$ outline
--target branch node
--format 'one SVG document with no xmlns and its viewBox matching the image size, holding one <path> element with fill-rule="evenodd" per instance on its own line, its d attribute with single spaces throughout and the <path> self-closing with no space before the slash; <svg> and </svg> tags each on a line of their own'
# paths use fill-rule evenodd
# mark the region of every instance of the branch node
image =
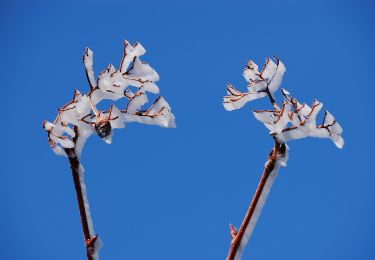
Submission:
<svg viewBox="0 0 375 260">
<path fill-rule="evenodd" d="M 231 224 L 229 224 L 230 226 L 230 233 L 232 240 L 232 241 L 236 238 L 237 234 L 237 228 Z"/>
</svg>

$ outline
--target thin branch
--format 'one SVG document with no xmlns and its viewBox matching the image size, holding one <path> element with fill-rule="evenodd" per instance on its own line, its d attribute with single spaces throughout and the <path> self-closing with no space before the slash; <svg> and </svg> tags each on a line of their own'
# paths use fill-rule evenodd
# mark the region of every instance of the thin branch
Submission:
<svg viewBox="0 0 375 260">
<path fill-rule="evenodd" d="M 72 173 L 74 185 L 76 193 L 80 215 L 82 228 L 83 231 L 86 250 L 87 260 L 94 260 L 94 254 L 96 250 L 95 247 L 95 243 L 99 236 L 91 236 L 90 233 L 88 214 L 86 211 L 84 200 L 84 196 L 81 184 L 80 175 L 79 171 L 80 163 L 76 155 L 74 148 L 65 148 L 65 152 L 67 153 Z"/>
<path fill-rule="evenodd" d="M 275 168 L 277 161 L 280 156 L 284 156 L 286 151 L 286 147 L 285 142 L 281 144 L 275 140 L 275 144 L 269 155 L 268 159 L 265 165 L 262 176 L 252 200 L 241 225 L 238 231 L 234 232 L 232 231 L 236 230 L 231 226 L 231 232 L 232 240 L 229 251 L 227 256 L 227 260 L 240 259 L 235 257 L 241 253 L 247 241 L 245 241 L 245 233 L 248 227 L 251 220 L 253 219 L 256 208 L 265 189 L 266 184 L 271 174 Z M 247 235 L 250 236 L 250 234 Z"/>
</svg>

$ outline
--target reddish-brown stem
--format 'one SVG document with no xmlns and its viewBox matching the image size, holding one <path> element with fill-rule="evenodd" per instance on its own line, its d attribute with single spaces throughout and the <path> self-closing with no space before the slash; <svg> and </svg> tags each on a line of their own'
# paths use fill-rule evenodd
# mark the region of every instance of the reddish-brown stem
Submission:
<svg viewBox="0 0 375 260">
<path fill-rule="evenodd" d="M 87 260 L 94 260 L 93 255 L 95 251 L 95 242 L 99 236 L 90 236 L 89 224 L 86 209 L 84 203 L 84 196 L 81 185 L 79 171 L 80 163 L 76 155 L 74 148 L 66 148 L 65 150 L 68 156 L 69 162 L 71 168 L 76 195 L 77 198 L 81 221 L 85 244 L 86 250 Z"/>
<path fill-rule="evenodd" d="M 275 140 L 275 144 L 269 155 L 268 159 L 265 165 L 262 176 L 259 183 L 255 193 L 248 209 L 241 225 L 235 236 L 232 240 L 229 251 L 227 256 L 227 260 L 233 260 L 238 252 L 240 246 L 246 230 L 254 214 L 254 212 L 258 203 L 262 193 L 265 187 L 266 183 L 276 164 L 278 156 L 285 156 L 286 147 L 284 143 L 281 144 Z"/>
</svg>

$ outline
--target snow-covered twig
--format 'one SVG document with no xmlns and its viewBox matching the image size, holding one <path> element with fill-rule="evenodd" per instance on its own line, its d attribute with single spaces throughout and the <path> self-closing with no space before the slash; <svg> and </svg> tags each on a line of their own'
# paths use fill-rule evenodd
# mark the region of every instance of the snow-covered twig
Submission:
<svg viewBox="0 0 375 260">
<path fill-rule="evenodd" d="M 249 101 L 265 97 L 267 96 L 273 107 L 271 110 L 253 110 L 254 117 L 260 121 L 269 129 L 269 133 L 275 141 L 275 145 L 268 158 L 261 179 L 249 208 L 238 231 L 234 226 L 230 225 L 230 231 L 232 240 L 227 260 L 240 260 L 244 249 L 249 239 L 266 200 L 273 182 L 277 175 L 279 166 L 286 166 L 288 155 L 286 142 L 292 140 L 308 137 L 329 138 L 333 141 L 338 148 L 342 148 L 344 144 L 342 136 L 343 131 L 341 127 L 334 117 L 326 110 L 321 125 L 317 125 L 316 118 L 323 105 L 320 101 L 315 100 L 311 107 L 305 104 L 299 103 L 295 98 L 291 97 L 288 91 L 282 88 L 282 93 L 285 99 L 280 107 L 274 98 L 274 94 L 280 86 L 286 69 L 283 63 L 275 56 L 274 61 L 268 57 L 260 73 L 257 66 L 253 61 L 249 61 L 243 72 L 244 77 L 248 82 L 248 91 L 243 93 L 236 89 L 230 84 L 227 85 L 227 96 L 224 96 L 223 101 L 224 108 L 229 111 L 241 108 Z"/>
<path fill-rule="evenodd" d="M 87 259 L 97 260 L 101 242 L 98 236 L 94 232 L 84 179 L 84 171 L 80 161 L 81 152 L 86 140 L 94 133 L 107 143 L 112 143 L 113 129 L 125 127 L 125 123 L 134 121 L 146 124 L 151 124 L 169 128 L 176 128 L 174 116 L 169 105 L 164 98 L 159 96 L 146 110 L 140 108 L 148 102 L 146 92 L 158 94 L 159 90 L 155 82 L 159 80 L 159 76 L 155 70 L 146 63 L 142 62 L 139 57 L 145 53 L 143 46 L 139 43 L 132 45 L 125 41 L 124 50 L 119 69 L 110 64 L 107 68 L 103 70 L 95 80 L 93 68 L 93 53 L 88 47 L 83 56 L 83 61 L 86 75 L 90 89 L 87 94 L 83 94 L 76 90 L 71 101 L 58 110 L 58 115 L 52 123 L 44 120 L 43 127 L 47 132 L 48 142 L 55 153 L 67 157 L 72 171 L 86 247 Z M 108 110 L 100 111 L 96 107 L 99 102 L 106 99 L 114 101 L 125 100 L 124 109 L 120 110 L 113 103 Z"/>
<path fill-rule="evenodd" d="M 285 166 L 288 156 L 288 148 L 285 143 L 280 144 L 279 142 L 275 140 L 274 148 L 270 152 L 269 156 L 264 168 L 263 173 L 255 193 L 248 209 L 241 225 L 238 231 L 231 225 L 230 225 L 232 241 L 231 244 L 227 259 L 230 260 L 236 259 L 237 260 L 241 259 L 242 253 L 247 243 L 254 228 L 267 198 L 272 185 L 278 173 L 279 166 Z"/>
<path fill-rule="evenodd" d="M 83 173 L 83 168 L 78 159 L 73 148 L 66 148 L 65 151 L 68 155 L 69 163 L 71 168 L 73 179 L 80 215 L 82 228 L 84 236 L 86 251 L 86 255 L 88 260 L 94 260 L 98 259 L 98 253 L 102 244 L 100 239 L 97 234 L 95 235 L 87 196 Z"/>
</svg>

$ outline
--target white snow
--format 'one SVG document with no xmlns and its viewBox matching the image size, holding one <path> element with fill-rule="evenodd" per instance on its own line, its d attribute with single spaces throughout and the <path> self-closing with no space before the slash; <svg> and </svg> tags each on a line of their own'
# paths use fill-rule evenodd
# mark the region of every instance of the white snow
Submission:
<svg viewBox="0 0 375 260">
<path fill-rule="evenodd" d="M 254 81 L 249 83 L 247 87 L 248 91 L 251 92 L 256 92 L 261 90 L 265 90 L 267 86 L 267 83 L 263 80 L 259 81 Z"/>
<path fill-rule="evenodd" d="M 83 94 L 78 102 L 77 102 L 76 106 L 76 110 L 78 114 L 79 117 L 82 117 L 90 113 L 91 108 L 90 103 L 90 99 L 87 95 Z"/>
<path fill-rule="evenodd" d="M 93 254 L 92 253 L 93 260 L 99 260 L 99 252 L 103 245 L 103 243 L 99 236 L 98 235 L 97 239 L 94 244 L 94 248 L 95 250 Z"/>
<path fill-rule="evenodd" d="M 59 114 L 53 123 L 45 122 L 43 128 L 48 132 L 50 145 L 55 154 L 67 156 L 63 148 L 74 148 L 79 159 L 85 142 L 90 135 L 96 132 L 94 128 L 95 122 L 103 117 L 109 117 L 109 112 L 101 111 L 97 111 L 96 105 L 102 100 L 123 101 L 127 101 L 127 103 L 120 105 L 128 110 L 122 112 L 114 105 L 109 119 L 112 129 L 111 133 L 108 137 L 104 138 L 104 142 L 111 143 L 113 134 L 113 129 L 125 127 L 125 122 L 138 122 L 146 124 L 152 124 L 164 127 L 171 128 L 176 127 L 175 122 L 175 118 L 171 111 L 170 107 L 164 98 L 158 97 L 148 110 L 140 110 L 142 106 L 148 102 L 146 91 L 158 95 L 159 89 L 155 82 L 159 80 L 159 75 L 150 65 L 138 59 L 146 52 L 143 47 L 139 42 L 132 46 L 125 40 L 124 49 L 124 56 L 118 70 L 111 64 L 99 74 L 96 81 L 93 69 L 93 52 L 87 47 L 83 56 L 83 61 L 88 80 L 91 88 L 89 93 L 85 94 L 75 91 L 73 99 L 67 104 L 59 109 Z M 138 88 L 134 95 L 129 86 Z M 76 125 L 75 131 L 71 128 Z M 72 141 L 75 136 L 75 142 Z"/>
<path fill-rule="evenodd" d="M 292 97 L 288 91 L 282 88 L 282 93 L 285 99 L 283 103 L 285 112 L 281 117 L 277 114 L 281 111 L 253 111 L 255 118 L 263 123 L 270 130 L 270 134 L 275 135 L 280 142 L 286 142 L 307 137 L 326 138 L 330 138 L 338 148 L 342 148 L 344 144 L 344 141 L 342 137 L 342 128 L 332 115 L 332 114 L 326 111 L 324 117 L 324 121 L 321 125 L 317 125 L 317 117 L 323 106 L 323 104 L 316 99 L 311 107 L 304 103 L 302 104 Z"/>
<path fill-rule="evenodd" d="M 145 80 L 152 81 L 157 81 L 159 80 L 159 76 L 157 72 L 148 64 L 140 61 L 140 60 L 137 56 L 134 61 L 133 67 L 128 73 L 130 76 L 138 78 L 145 81 Z"/>
<path fill-rule="evenodd" d="M 267 125 L 274 124 L 274 111 L 255 111 L 257 110 L 253 111 L 253 114 L 255 118 L 265 124 L 265 125 L 269 130 L 269 126 Z"/>
<path fill-rule="evenodd" d="M 92 92 L 91 93 L 90 98 L 92 102 L 92 103 L 96 105 L 97 104 L 104 99 L 105 99 L 105 93 L 104 93 L 98 88 L 96 89 Z"/>
<path fill-rule="evenodd" d="M 108 144 L 111 144 L 112 143 L 113 131 L 109 134 L 109 135 L 103 138 L 101 139 Z"/>
<path fill-rule="evenodd" d="M 90 48 L 86 48 L 85 54 L 83 56 L 83 60 L 85 68 L 89 82 L 91 87 L 94 88 L 96 87 L 96 83 L 94 74 L 93 69 L 93 53 Z"/>
<path fill-rule="evenodd" d="M 95 236 L 95 233 L 92 220 L 91 213 L 88 200 L 86 187 L 84 179 L 84 169 L 82 165 L 80 163 L 78 171 L 80 184 L 83 196 L 83 200 L 85 208 L 87 219 L 90 237 L 91 237 Z"/>
<path fill-rule="evenodd" d="M 276 91 L 280 86 L 283 79 L 283 76 L 286 70 L 285 66 L 284 65 L 281 61 L 277 59 L 277 67 L 275 72 L 268 82 L 268 87 L 271 94 L 275 93 Z"/>
<path fill-rule="evenodd" d="M 129 42 L 125 40 L 124 47 L 124 55 L 123 59 L 121 63 L 120 71 L 122 72 L 126 72 L 130 64 L 134 59 L 135 57 L 139 57 L 143 55 L 146 51 L 141 44 L 137 42 L 133 47 Z"/>
<path fill-rule="evenodd" d="M 254 109 L 253 114 L 257 120 L 261 121 L 270 131 L 270 134 L 278 134 L 282 132 L 283 130 L 288 124 L 290 122 L 289 113 L 291 109 L 291 104 L 287 103 L 283 103 L 283 109 L 280 111 L 259 111 L 255 110 Z"/>
<path fill-rule="evenodd" d="M 123 115 L 119 109 L 115 106 L 113 105 L 110 122 L 112 129 L 120 128 L 124 128 L 125 126 L 125 122 L 123 116 Z"/>
<path fill-rule="evenodd" d="M 261 79 L 259 76 L 258 65 L 254 63 L 254 62 L 250 60 L 247 65 L 243 71 L 243 75 L 247 82 L 256 81 Z"/>
<path fill-rule="evenodd" d="M 64 149 L 59 145 L 55 145 L 52 147 L 51 148 L 56 155 L 58 155 L 62 156 L 67 157 L 67 155 Z"/>
<path fill-rule="evenodd" d="M 267 58 L 263 68 L 261 72 L 261 74 L 264 79 L 268 79 L 272 78 L 275 73 L 276 73 L 277 69 L 278 66 L 271 60 L 273 59 Z"/>
<path fill-rule="evenodd" d="M 80 158 L 82 151 L 83 148 L 86 141 L 91 135 L 95 133 L 95 131 L 92 126 L 89 125 L 83 122 L 80 122 L 78 125 L 78 137 L 75 144 L 75 149 L 77 158 L 80 159 Z"/>
<path fill-rule="evenodd" d="M 267 96 L 266 89 L 268 88 L 271 95 L 280 87 L 286 69 L 283 63 L 274 56 L 276 63 L 268 58 L 265 63 L 261 72 L 258 71 L 258 67 L 253 61 L 249 61 L 243 72 L 243 75 L 247 82 L 249 83 L 247 87 L 248 91 L 243 93 L 234 88 L 233 85 L 229 84 L 227 86 L 227 96 L 224 96 L 223 101 L 223 105 L 226 110 L 230 111 L 241 108 L 248 102 L 257 99 Z"/>
<path fill-rule="evenodd" d="M 296 100 L 292 98 L 288 99 L 290 105 L 292 99 L 297 105 L 297 112 L 293 112 L 292 116 L 289 120 L 293 128 L 284 131 L 276 135 L 280 142 L 285 142 L 289 141 L 303 138 L 307 137 L 324 138 L 330 138 L 338 148 L 342 148 L 344 144 L 344 141 L 341 135 L 342 133 L 342 129 L 340 125 L 336 122 L 334 117 L 327 111 L 325 113 L 325 119 L 321 126 L 317 126 L 317 116 L 321 110 L 323 105 L 320 101 L 315 100 L 311 108 L 306 105 L 302 105 Z"/>
<path fill-rule="evenodd" d="M 233 110 L 242 108 L 247 102 L 266 96 L 266 93 L 262 92 L 253 91 L 253 90 L 248 92 L 242 93 L 236 89 L 235 89 L 233 85 L 229 84 L 227 86 L 227 93 L 228 95 L 223 97 L 223 105 L 226 110 L 231 111 Z"/>
<path fill-rule="evenodd" d="M 143 83 L 141 88 L 144 92 L 145 91 L 155 94 L 159 94 L 159 89 L 157 85 L 153 82 L 149 81 L 147 81 Z"/>
<path fill-rule="evenodd" d="M 163 97 L 159 97 L 153 105 L 149 109 L 142 113 L 124 113 L 124 118 L 125 122 L 136 122 L 153 125 L 156 125 L 167 128 L 175 128 L 176 126 L 175 122 L 175 118 L 171 111 L 170 107 Z"/>
<path fill-rule="evenodd" d="M 124 85 L 117 86 L 114 82 L 113 78 L 112 78 L 110 72 L 106 71 L 99 74 L 98 79 L 98 86 L 102 92 L 103 94 L 103 99 L 109 99 L 115 101 L 123 97 L 124 97 Z"/>
<path fill-rule="evenodd" d="M 70 130 L 66 130 L 69 128 L 62 126 L 59 121 L 55 124 L 53 124 L 47 121 L 46 120 L 43 124 L 43 128 L 47 131 L 49 132 L 49 136 L 50 142 L 51 147 L 55 153 L 60 155 L 64 155 L 64 153 L 62 153 L 62 149 L 58 147 L 61 146 L 61 148 L 73 148 L 74 144 L 71 140 L 68 135 L 64 135 L 64 131 L 68 131 L 70 135 L 71 134 L 72 134 Z"/>
<path fill-rule="evenodd" d="M 142 106 L 148 102 L 147 96 L 144 92 L 140 91 L 137 91 L 132 98 L 128 103 L 127 108 L 127 112 L 129 113 L 133 113 L 139 110 L 141 106 Z"/>
</svg>

